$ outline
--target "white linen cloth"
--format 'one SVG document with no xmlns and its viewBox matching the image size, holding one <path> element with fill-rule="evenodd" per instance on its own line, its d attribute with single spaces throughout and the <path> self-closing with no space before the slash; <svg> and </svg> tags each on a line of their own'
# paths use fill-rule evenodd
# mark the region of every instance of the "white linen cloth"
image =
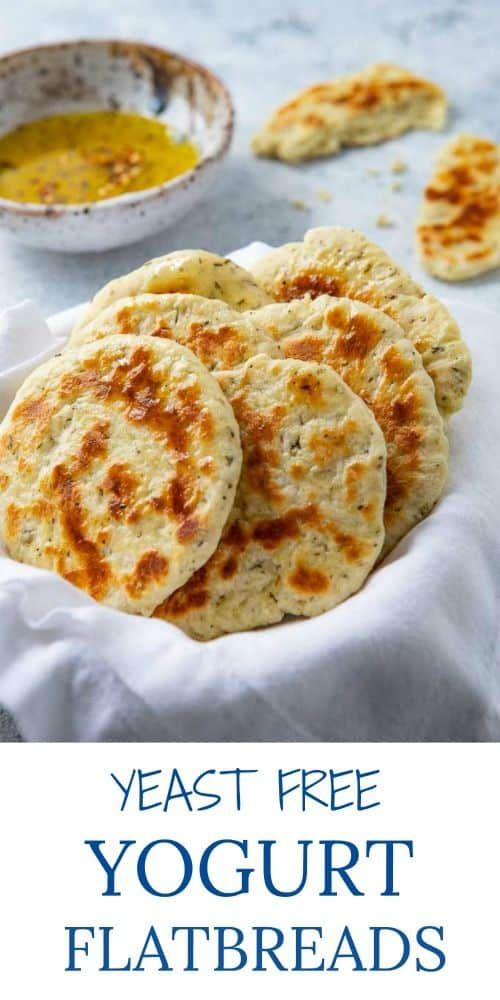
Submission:
<svg viewBox="0 0 500 1000">
<path fill-rule="evenodd" d="M 474 379 L 464 410 L 450 419 L 450 476 L 446 493 L 430 517 L 408 535 L 354 597 L 322 616 L 198 644 L 167 623 L 118 613 L 95 602 L 55 574 L 21 565 L 0 554 L 0 700 L 11 712 L 28 740 L 219 741 L 397 741 L 500 740 L 500 398 L 498 370 L 500 318 L 491 312 L 450 303 L 473 353 Z M 58 315 L 48 327 L 33 304 L 25 303 L 5 313 L 0 322 L 0 417 L 26 373 L 62 346 L 78 311 Z M 255 244 L 234 256 L 242 265 L 257 257 L 265 246 Z"/>
</svg>

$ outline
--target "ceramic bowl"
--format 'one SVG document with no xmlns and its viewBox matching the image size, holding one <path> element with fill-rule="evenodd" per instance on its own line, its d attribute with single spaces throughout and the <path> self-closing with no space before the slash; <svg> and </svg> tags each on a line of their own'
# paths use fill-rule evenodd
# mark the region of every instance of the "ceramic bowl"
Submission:
<svg viewBox="0 0 500 1000">
<path fill-rule="evenodd" d="M 0 224 L 23 244 L 61 251 L 100 251 L 135 242 L 157 233 L 183 216 L 206 194 L 229 147 L 233 128 L 233 108 L 230 96 L 221 81 L 205 67 L 171 52 L 145 44 L 103 40 L 87 40 L 39 46 L 9 54 L 0 59 L 0 135 L 27 121 L 52 114 L 103 109 L 123 109 L 168 122 L 176 132 L 191 139 L 199 150 L 200 160 L 193 169 L 161 185 L 96 202 L 71 205 L 21 203 L 0 198 Z"/>
</svg>

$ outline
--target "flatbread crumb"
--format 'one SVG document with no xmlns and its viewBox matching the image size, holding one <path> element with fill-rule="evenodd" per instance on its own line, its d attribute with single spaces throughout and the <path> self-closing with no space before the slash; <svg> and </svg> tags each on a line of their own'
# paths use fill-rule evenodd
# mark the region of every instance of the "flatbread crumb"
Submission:
<svg viewBox="0 0 500 1000">
<path fill-rule="evenodd" d="M 400 158 L 396 158 L 391 165 L 391 171 L 394 173 L 401 173 L 406 172 L 408 168 L 406 163 L 402 160 Z"/>
</svg>

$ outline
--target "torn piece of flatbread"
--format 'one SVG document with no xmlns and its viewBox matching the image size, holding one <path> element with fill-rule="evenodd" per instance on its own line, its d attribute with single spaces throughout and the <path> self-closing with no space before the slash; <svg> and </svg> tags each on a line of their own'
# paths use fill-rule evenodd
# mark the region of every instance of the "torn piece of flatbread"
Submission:
<svg viewBox="0 0 500 1000">
<path fill-rule="evenodd" d="M 273 157 L 293 163 L 320 156 L 335 154 L 342 146 L 357 146 L 373 144 L 399 135 L 413 128 L 428 128 L 436 130 L 443 127 L 446 115 L 447 97 L 439 86 L 406 70 L 388 63 L 382 63 L 371 66 L 356 74 L 339 78 L 309 87 L 278 108 L 252 140 L 252 148 L 257 155 Z"/>
<path fill-rule="evenodd" d="M 470 135 L 460 135 L 444 145 L 439 154 L 434 175 L 426 188 L 416 232 L 418 252 L 423 265 L 431 273 L 442 280 L 457 281 L 471 278 L 500 265 L 500 146 L 491 141 Z"/>
<path fill-rule="evenodd" d="M 314 299 L 297 299 L 289 303 L 266 306 L 248 315 L 280 345 L 285 357 L 318 362 L 333 368 L 372 411 L 384 435 L 387 449 L 387 491 L 384 515 L 385 535 L 383 556 L 410 530 L 430 512 L 441 494 L 446 481 L 448 446 L 442 420 L 436 405 L 433 384 L 423 367 L 421 357 L 396 323 L 383 312 L 347 298 L 334 298 L 324 295 Z M 333 453 L 338 447 L 338 441 L 324 437 L 324 449 Z M 353 478 L 351 498 L 356 503 L 356 482 Z"/>
<path fill-rule="evenodd" d="M 309 295 L 313 298 L 323 294 L 360 300 L 383 311 L 396 321 L 421 355 L 424 366 L 434 382 L 437 406 L 444 417 L 460 409 L 471 380 L 471 360 L 467 346 L 462 339 L 458 325 L 444 305 L 435 297 L 428 294 L 380 248 L 357 231 L 338 226 L 315 228 L 307 232 L 302 243 L 287 244 L 274 250 L 253 266 L 252 270 L 258 282 L 278 301 L 289 301 Z"/>
</svg>

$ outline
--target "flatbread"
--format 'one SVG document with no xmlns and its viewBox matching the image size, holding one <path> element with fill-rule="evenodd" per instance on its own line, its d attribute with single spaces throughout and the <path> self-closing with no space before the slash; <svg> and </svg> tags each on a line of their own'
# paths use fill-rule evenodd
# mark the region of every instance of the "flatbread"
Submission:
<svg viewBox="0 0 500 1000">
<path fill-rule="evenodd" d="M 384 514 L 385 536 L 383 556 L 416 524 L 429 513 L 439 497 L 446 481 L 448 446 L 442 419 L 437 409 L 432 381 L 423 368 L 421 357 L 396 324 L 385 313 L 349 299 L 321 296 L 316 299 L 295 300 L 287 305 L 277 304 L 261 308 L 254 314 L 259 325 L 278 341 L 286 357 L 319 362 L 331 366 L 371 409 L 384 435 L 387 448 L 387 494 Z"/>
<path fill-rule="evenodd" d="M 57 356 L 31 374 L 17 395 L 0 427 L 0 531 L 10 555 L 17 560 L 55 571 L 99 601 L 124 611 L 150 615 L 156 606 L 190 577 L 214 552 L 233 504 L 241 463 L 238 428 L 232 411 L 219 386 L 190 351 L 174 343 L 156 339 L 115 336 Z"/>
<path fill-rule="evenodd" d="M 440 150 L 434 175 L 425 190 L 421 211 L 417 227 L 417 245 L 421 262 L 431 274 L 446 281 L 458 281 L 471 278 L 500 265 L 500 146 L 491 141 L 470 135 L 461 135 L 446 143 Z"/>
<path fill-rule="evenodd" d="M 341 147 L 373 144 L 397 136 L 410 129 L 421 128 L 439 129 L 443 127 L 446 115 L 447 101 L 443 90 L 431 82 L 392 64 L 381 63 L 373 65 L 358 73 L 317 84 L 302 91 L 275 111 L 262 129 L 252 139 L 252 148 L 256 155 L 274 157 L 292 163 L 336 153 Z"/>
<path fill-rule="evenodd" d="M 386 452 L 383 436 L 370 411 L 330 368 L 309 362 L 271 359 L 261 355 L 233 370 L 216 376 L 235 412 L 240 428 L 244 459 L 235 505 L 221 541 L 213 557 L 180 589 L 158 608 L 155 614 L 182 627 L 190 636 L 204 640 L 226 633 L 277 623 L 287 614 L 313 616 L 333 607 L 360 588 L 382 547 Z"/>
<path fill-rule="evenodd" d="M 435 297 L 426 293 L 378 246 L 369 242 L 361 233 L 341 227 L 323 227 L 307 231 L 303 243 L 288 244 L 273 251 L 253 266 L 252 270 L 259 282 L 277 301 L 288 301 L 308 295 L 315 297 L 321 294 L 345 297 L 363 301 L 382 310 L 396 321 L 421 355 L 426 369 L 433 380 L 438 408 L 445 417 L 461 408 L 471 380 L 471 363 L 469 351 L 461 336 L 458 325 L 443 304 Z"/>
<path fill-rule="evenodd" d="M 69 347 L 117 334 L 140 336 L 150 336 L 177 341 L 192 350 L 203 364 L 211 371 L 228 369 L 242 363 L 258 353 L 277 355 L 280 351 L 279 346 L 254 322 L 248 318 L 249 314 L 238 313 L 222 302 L 193 295 L 171 293 L 163 295 L 144 294 L 119 300 L 111 305 L 81 329 L 74 332 L 70 338 Z"/>
<path fill-rule="evenodd" d="M 251 274 L 243 268 L 227 259 L 203 250 L 185 250 L 174 252 L 147 262 L 135 271 L 113 280 L 99 291 L 84 312 L 74 330 L 80 329 L 96 317 L 100 312 L 119 299 L 144 293 L 187 293 L 224 301 L 234 309 L 240 311 L 261 306 L 269 302 L 269 296 L 260 288 Z"/>
</svg>

